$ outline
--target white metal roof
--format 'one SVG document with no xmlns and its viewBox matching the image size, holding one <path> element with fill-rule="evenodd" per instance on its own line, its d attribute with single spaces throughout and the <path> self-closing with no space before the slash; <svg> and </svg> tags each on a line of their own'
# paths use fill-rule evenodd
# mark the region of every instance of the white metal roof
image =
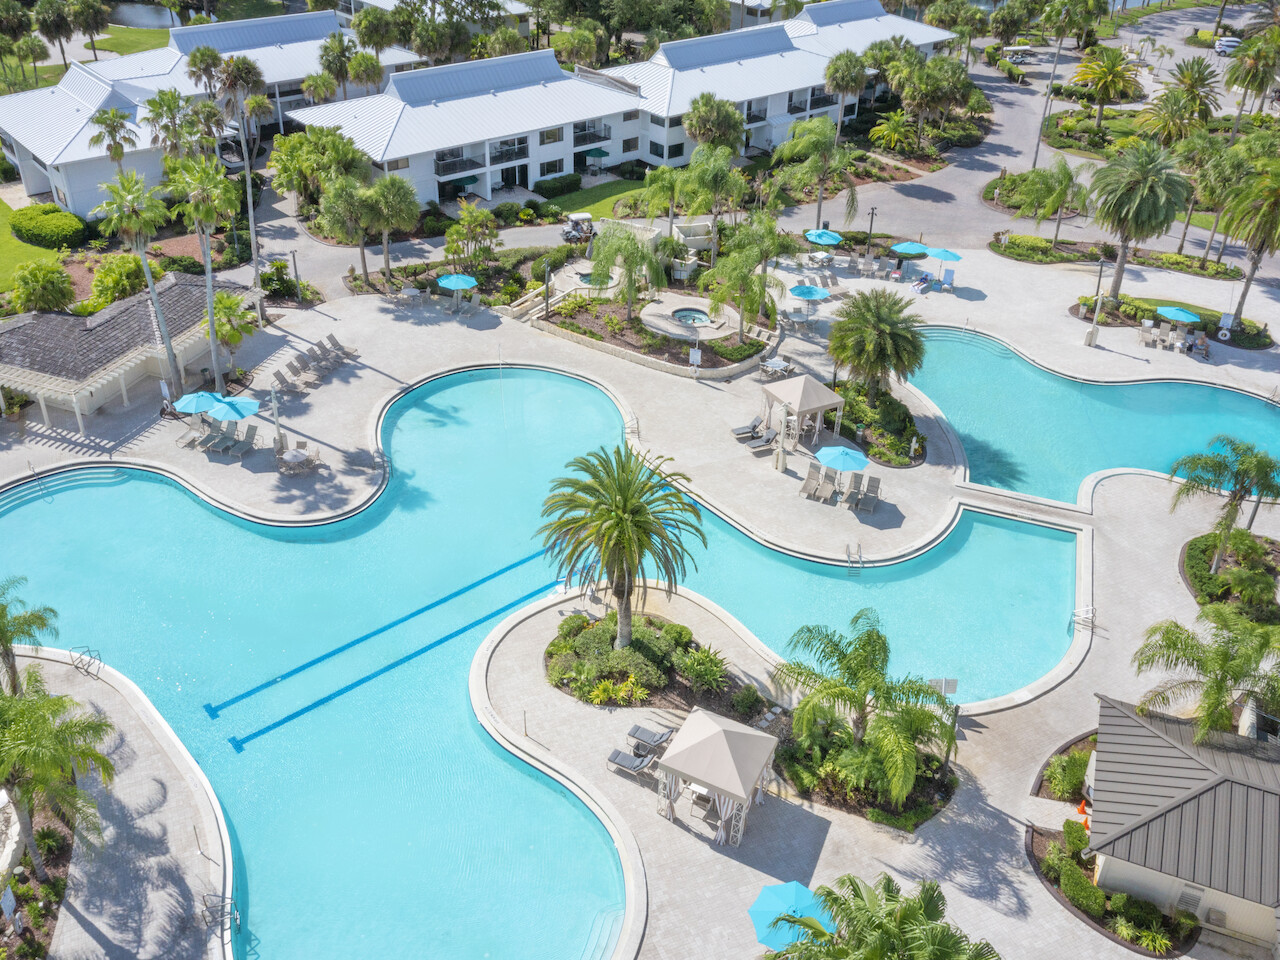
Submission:
<svg viewBox="0 0 1280 960">
<path fill-rule="evenodd" d="M 502 57 L 426 68 L 393 75 L 387 92 L 377 96 L 320 105 L 290 111 L 289 115 L 301 124 L 339 127 L 376 161 L 401 158 L 623 112 L 640 106 L 635 96 L 563 71 L 550 50 L 542 50 Z"/>
</svg>

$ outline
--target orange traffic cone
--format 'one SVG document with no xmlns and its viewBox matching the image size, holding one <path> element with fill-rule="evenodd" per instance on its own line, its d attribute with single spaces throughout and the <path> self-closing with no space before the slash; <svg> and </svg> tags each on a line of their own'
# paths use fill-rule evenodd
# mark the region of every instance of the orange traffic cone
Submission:
<svg viewBox="0 0 1280 960">
<path fill-rule="evenodd" d="M 1084 819 L 1083 824 L 1087 832 L 1090 831 L 1089 817 L 1088 819 L 1087 815 Z"/>
<path fill-rule="evenodd" d="M 1087 801 L 1083 798 L 1077 808 L 1077 814 L 1084 814 L 1086 811 L 1086 807 Z"/>
</svg>

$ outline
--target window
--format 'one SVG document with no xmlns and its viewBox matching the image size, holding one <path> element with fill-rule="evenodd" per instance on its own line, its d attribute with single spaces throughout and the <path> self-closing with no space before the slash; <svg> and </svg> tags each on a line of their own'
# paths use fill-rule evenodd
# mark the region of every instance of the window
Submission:
<svg viewBox="0 0 1280 960">
<path fill-rule="evenodd" d="M 654 156 L 660 158 L 664 158 L 664 145 L 658 142 L 650 142 L 650 153 Z"/>
<path fill-rule="evenodd" d="M 564 161 L 563 158 L 545 162 L 540 164 L 540 177 L 545 178 L 563 173 L 564 169 Z"/>
<path fill-rule="evenodd" d="M 683 119 L 683 115 L 678 115 L 668 119 L 667 124 L 668 128 L 674 128 L 682 125 Z"/>
<path fill-rule="evenodd" d="M 622 143 L 622 153 L 638 152 L 639 148 L 639 137 L 625 138 Z"/>
<path fill-rule="evenodd" d="M 544 146 L 555 143 L 562 142 L 564 138 L 564 127 L 558 127 L 541 131 L 539 137 L 540 145 Z"/>
<path fill-rule="evenodd" d="M 666 123 L 665 118 L 655 114 L 650 114 L 650 124 L 661 127 L 665 127 Z"/>
<path fill-rule="evenodd" d="M 625 122 L 636 121 L 639 117 L 639 110 L 631 110 L 629 111 L 625 111 L 622 116 L 622 121 Z"/>
<path fill-rule="evenodd" d="M 298 85 L 286 87 L 279 88 L 278 97 L 281 99 L 300 96 L 302 95 L 302 88 Z"/>
<path fill-rule="evenodd" d="M 671 159 L 682 157 L 684 155 L 685 147 L 685 143 L 678 143 L 670 146 L 667 152 L 667 157 Z"/>
<path fill-rule="evenodd" d="M 400 158 L 387 161 L 384 168 L 387 171 L 403 170 L 408 168 L 409 163 L 407 158 Z"/>
</svg>

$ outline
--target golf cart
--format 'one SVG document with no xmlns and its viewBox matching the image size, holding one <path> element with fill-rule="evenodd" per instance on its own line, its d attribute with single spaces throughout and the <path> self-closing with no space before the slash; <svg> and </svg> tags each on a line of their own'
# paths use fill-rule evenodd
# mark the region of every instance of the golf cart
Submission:
<svg viewBox="0 0 1280 960">
<path fill-rule="evenodd" d="M 593 228 L 592 217 L 590 213 L 581 212 L 568 214 L 568 221 L 562 232 L 562 238 L 565 242 L 576 243 L 587 242 L 593 235 Z"/>
</svg>

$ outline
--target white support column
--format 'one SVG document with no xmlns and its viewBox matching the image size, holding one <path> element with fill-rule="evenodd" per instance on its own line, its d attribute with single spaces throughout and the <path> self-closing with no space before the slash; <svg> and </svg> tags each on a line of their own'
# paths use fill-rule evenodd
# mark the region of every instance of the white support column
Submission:
<svg viewBox="0 0 1280 960">
<path fill-rule="evenodd" d="M 730 836 L 730 843 L 734 846 L 739 846 L 745 825 L 747 813 L 747 808 L 742 804 L 736 802 L 731 819 Z"/>
<path fill-rule="evenodd" d="M 281 133 L 283 133 L 283 122 L 282 109 L 280 99 L 279 83 L 273 85 L 275 97 L 276 114 Z"/>
<path fill-rule="evenodd" d="M 80 408 L 78 395 L 72 395 L 73 407 L 78 427 L 78 431 L 81 435 L 85 435 L 85 432 L 82 413 Z"/>
<path fill-rule="evenodd" d="M 45 398 L 43 394 L 38 394 L 37 399 L 42 415 L 44 425 L 47 429 L 51 427 L 50 419 L 46 404 Z"/>
<path fill-rule="evenodd" d="M 129 401 L 127 390 L 127 386 L 124 373 L 122 372 L 119 376 L 120 388 L 124 407 L 128 409 Z"/>
</svg>

